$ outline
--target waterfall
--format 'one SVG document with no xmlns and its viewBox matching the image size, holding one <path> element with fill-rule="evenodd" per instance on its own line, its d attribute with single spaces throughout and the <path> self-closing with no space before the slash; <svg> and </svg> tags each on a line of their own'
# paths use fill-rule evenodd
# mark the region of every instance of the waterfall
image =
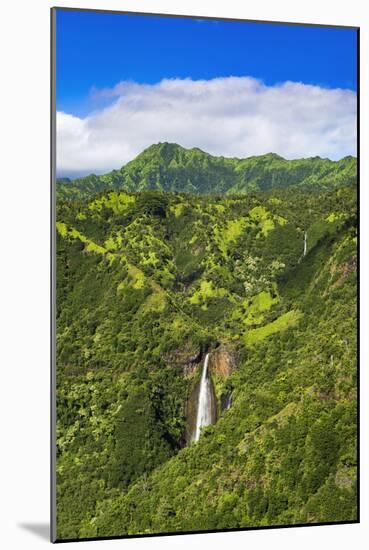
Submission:
<svg viewBox="0 0 369 550">
<path fill-rule="evenodd" d="M 299 264 L 306 255 L 307 253 L 307 231 L 304 232 L 304 237 L 303 252 L 298 261 Z"/>
<path fill-rule="evenodd" d="M 194 441 L 198 441 L 202 427 L 210 425 L 212 422 L 212 397 L 211 384 L 208 375 L 208 369 L 209 353 L 207 353 L 205 357 L 201 378 L 200 386 L 199 391 L 197 412 L 195 433 L 193 437 Z"/>
<path fill-rule="evenodd" d="M 307 233 L 305 230 L 304 235 L 304 246 L 303 255 L 305 258 L 307 251 Z"/>
</svg>

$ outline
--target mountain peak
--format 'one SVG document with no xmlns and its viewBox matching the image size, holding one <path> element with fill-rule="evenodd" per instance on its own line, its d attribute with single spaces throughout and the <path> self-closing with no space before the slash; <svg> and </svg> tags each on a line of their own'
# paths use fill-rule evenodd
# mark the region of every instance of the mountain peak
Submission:
<svg viewBox="0 0 369 550">
<path fill-rule="evenodd" d="M 357 179 L 355 158 L 347 157 L 341 161 L 335 161 L 314 157 L 309 159 L 287 160 L 275 153 L 270 152 L 263 155 L 244 158 L 234 158 L 211 155 L 197 147 L 186 148 L 176 143 L 158 142 L 147 147 L 135 158 L 120 169 L 101 176 L 88 176 L 72 182 L 58 182 L 58 193 L 66 198 L 82 197 L 108 189 L 121 189 L 130 192 L 153 190 L 198 194 L 243 194 L 253 191 L 261 191 L 292 186 L 310 185 L 311 188 L 328 188 L 349 184 L 355 184 Z"/>
<path fill-rule="evenodd" d="M 250 157 L 247 157 L 243 160 L 255 159 L 266 160 L 270 161 L 275 160 L 280 160 L 285 161 L 286 159 L 276 153 L 272 152 L 270 152 L 260 155 L 254 155 Z"/>
<path fill-rule="evenodd" d="M 176 150 L 185 150 L 182 146 L 176 143 L 172 142 L 158 142 L 153 144 L 152 144 L 144 149 L 138 156 L 139 156 L 146 153 L 155 153 L 162 152 L 160 153 L 172 152 Z"/>
</svg>

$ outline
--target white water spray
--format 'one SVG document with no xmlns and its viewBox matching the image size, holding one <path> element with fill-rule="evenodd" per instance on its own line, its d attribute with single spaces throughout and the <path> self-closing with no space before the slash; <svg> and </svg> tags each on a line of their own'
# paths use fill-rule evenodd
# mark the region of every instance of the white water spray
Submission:
<svg viewBox="0 0 369 550">
<path fill-rule="evenodd" d="M 200 436 L 201 428 L 210 425 L 212 422 L 212 410 L 211 412 L 212 402 L 211 386 L 208 374 L 208 369 L 209 353 L 207 353 L 205 357 L 201 378 L 198 401 L 197 416 L 196 423 L 196 427 L 194 437 L 194 441 L 198 441 Z"/>
</svg>

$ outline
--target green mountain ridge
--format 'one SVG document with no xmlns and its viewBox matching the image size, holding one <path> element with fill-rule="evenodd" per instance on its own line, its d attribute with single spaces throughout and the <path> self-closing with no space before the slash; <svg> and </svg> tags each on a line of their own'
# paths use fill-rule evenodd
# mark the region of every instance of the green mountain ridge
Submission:
<svg viewBox="0 0 369 550">
<path fill-rule="evenodd" d="M 187 149 L 173 143 L 158 143 L 150 146 L 119 170 L 114 170 L 106 174 L 99 176 L 93 174 L 71 181 L 64 177 L 57 181 L 57 196 L 61 199 L 85 199 L 96 193 L 107 190 L 124 190 L 130 192 L 138 192 L 148 190 L 159 190 L 169 192 L 182 192 L 198 194 L 244 194 L 252 191 L 267 190 L 292 186 L 308 186 L 315 189 L 321 190 L 346 184 L 355 184 L 357 179 L 357 159 L 349 156 L 337 161 L 315 157 L 305 159 L 287 160 L 274 153 L 242 159 L 213 156 L 197 148 Z"/>
</svg>

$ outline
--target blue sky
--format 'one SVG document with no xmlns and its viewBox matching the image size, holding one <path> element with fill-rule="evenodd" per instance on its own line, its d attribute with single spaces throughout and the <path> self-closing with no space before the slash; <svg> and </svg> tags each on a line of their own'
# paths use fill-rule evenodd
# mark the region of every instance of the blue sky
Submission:
<svg viewBox="0 0 369 550">
<path fill-rule="evenodd" d="M 239 89 L 239 82 L 229 77 L 251 78 L 263 85 L 263 92 L 271 94 L 286 82 L 302 83 L 306 92 L 312 94 L 309 84 L 326 93 L 339 87 L 350 93 L 341 97 L 339 106 L 331 115 L 342 114 L 342 121 L 346 121 L 348 112 L 344 112 L 346 103 L 352 115 L 352 102 L 356 89 L 356 30 L 289 25 L 193 19 L 68 10 L 57 10 L 57 110 L 71 117 L 62 123 L 70 129 L 73 122 L 78 126 L 78 133 L 82 132 L 81 120 L 103 113 L 109 107 L 115 109 L 119 103 L 126 114 L 120 121 L 128 120 L 127 102 L 134 103 L 134 94 L 141 98 L 150 89 L 152 98 L 157 98 L 158 93 L 167 94 L 160 83 L 168 79 L 173 79 L 187 90 L 186 80 L 214 82 L 214 79 L 224 78 L 239 90 L 237 94 L 260 93 L 254 89 L 250 92 L 245 88 Z M 232 155 L 233 147 L 212 144 L 211 140 L 195 138 L 198 132 L 193 129 L 193 140 L 187 135 L 184 140 L 187 146 L 201 146 L 217 154 L 223 152 Z M 331 154 L 329 146 L 316 151 L 310 145 L 301 150 L 301 155 L 319 153 L 337 157 L 344 152 L 344 147 Z M 136 148 L 121 154 L 124 162 L 151 138 L 161 138 L 160 134 L 151 135 L 138 139 Z M 185 103 L 180 99 L 183 95 L 178 94 L 175 99 L 171 96 L 173 109 L 186 111 L 190 117 L 189 107 L 192 100 Z M 183 135 L 180 124 L 177 133 L 168 128 L 163 130 L 163 140 Z M 287 108 L 289 100 L 295 101 L 296 94 L 287 89 L 283 105 Z M 280 144 L 280 153 L 291 156 L 299 152 Z M 337 139 L 337 131 L 332 133 L 333 118 L 322 125 L 330 130 L 331 139 Z M 138 88 L 126 88 L 118 85 L 127 81 L 138 84 Z M 209 84 L 208 93 L 214 97 L 214 86 Z M 245 119 L 245 135 L 251 130 Z M 270 146 L 277 150 L 279 143 L 271 142 Z M 353 153 L 352 144 L 346 147 L 348 153 Z M 342 142 L 344 131 L 338 131 Z M 116 162 L 112 157 L 106 165 Z M 103 167 L 95 166 L 96 171 L 101 171 Z M 240 153 L 235 147 L 234 154 Z M 331 101 L 323 101 L 322 106 Z M 99 125 L 103 124 L 100 116 Z M 245 141 L 245 149 L 249 148 Z M 222 121 L 227 124 L 227 118 Z"/>
<path fill-rule="evenodd" d="M 93 87 L 101 88 L 111 87 L 121 80 L 133 80 L 140 83 L 155 83 L 164 78 L 178 78 L 207 79 L 222 76 L 251 76 L 263 80 L 265 84 L 270 85 L 288 80 L 334 88 L 339 87 L 356 90 L 356 34 L 355 30 L 241 22 L 233 22 L 150 16 L 60 10 L 57 14 L 57 93 L 58 109 L 77 114 L 85 114 L 89 107 L 88 94 Z"/>
</svg>

